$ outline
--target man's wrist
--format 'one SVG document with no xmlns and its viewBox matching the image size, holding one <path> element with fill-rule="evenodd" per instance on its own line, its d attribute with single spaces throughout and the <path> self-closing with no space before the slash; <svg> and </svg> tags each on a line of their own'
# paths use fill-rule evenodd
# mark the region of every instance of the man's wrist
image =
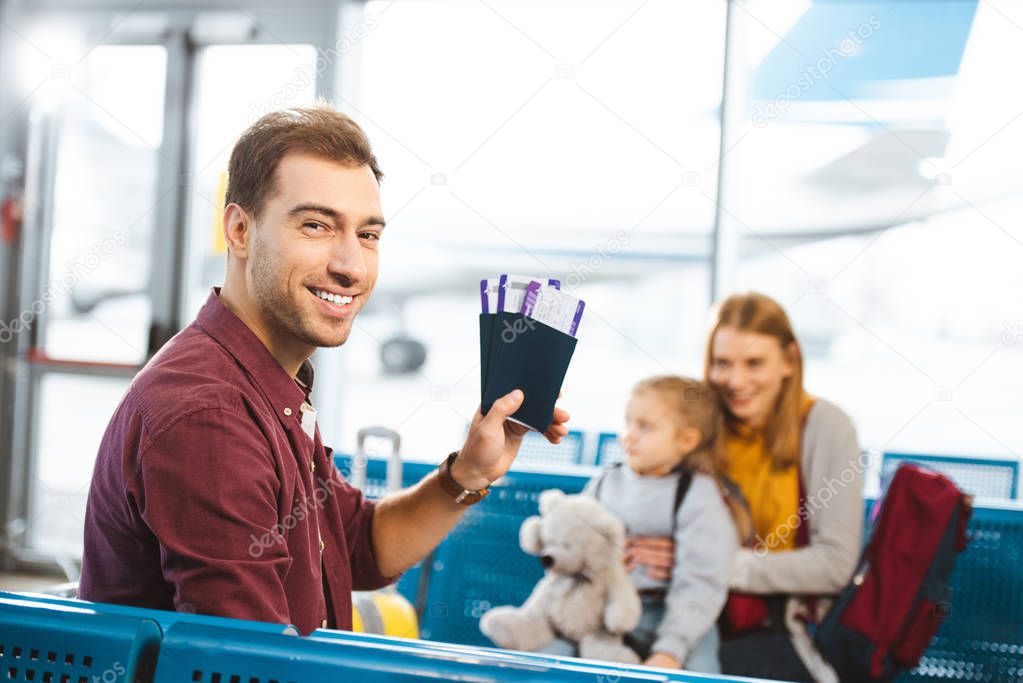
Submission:
<svg viewBox="0 0 1023 683">
<path fill-rule="evenodd" d="M 469 488 L 463 481 L 475 482 L 477 478 L 465 476 L 464 472 L 459 474 L 461 481 L 452 474 L 453 467 L 460 453 L 454 452 L 439 466 L 437 480 L 440 488 L 456 502 L 462 505 L 472 505 L 479 502 L 489 494 L 489 481 L 477 488 Z"/>
<path fill-rule="evenodd" d="M 450 467 L 450 474 L 453 480 L 461 487 L 468 490 L 481 490 L 489 487 L 492 481 L 470 468 L 459 454 L 452 461 Z"/>
</svg>

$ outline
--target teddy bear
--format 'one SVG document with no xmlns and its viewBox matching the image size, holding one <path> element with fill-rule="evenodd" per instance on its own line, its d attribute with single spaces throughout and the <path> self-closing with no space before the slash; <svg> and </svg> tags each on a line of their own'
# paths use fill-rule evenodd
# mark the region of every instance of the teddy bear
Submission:
<svg viewBox="0 0 1023 683">
<path fill-rule="evenodd" d="M 623 643 L 623 635 L 636 627 L 640 620 L 642 608 L 639 596 L 623 565 L 624 523 L 592 497 L 583 495 L 568 495 L 557 489 L 543 491 L 539 497 L 539 516 L 527 517 L 520 529 L 520 546 L 526 553 L 539 556 L 546 573 L 521 607 L 498 606 L 485 613 L 480 620 L 481 631 L 501 648 L 536 652 L 560 636 L 577 644 L 579 657 L 630 664 L 639 664 L 639 656 Z"/>
</svg>

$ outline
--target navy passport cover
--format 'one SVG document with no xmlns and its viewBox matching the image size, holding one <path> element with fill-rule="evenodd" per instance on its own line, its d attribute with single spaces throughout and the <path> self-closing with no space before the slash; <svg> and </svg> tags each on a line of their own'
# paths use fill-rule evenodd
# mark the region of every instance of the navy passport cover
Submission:
<svg viewBox="0 0 1023 683">
<path fill-rule="evenodd" d="M 518 313 L 501 312 L 492 314 L 480 314 L 481 405 L 483 414 L 487 413 L 495 401 L 516 388 L 521 389 L 525 394 L 523 405 L 511 417 L 543 433 L 552 423 L 554 407 L 577 342 L 576 338 Z"/>
</svg>

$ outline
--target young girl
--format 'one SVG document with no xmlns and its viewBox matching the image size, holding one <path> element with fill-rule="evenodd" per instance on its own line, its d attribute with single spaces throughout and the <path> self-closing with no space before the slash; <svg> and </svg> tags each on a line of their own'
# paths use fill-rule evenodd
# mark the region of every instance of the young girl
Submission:
<svg viewBox="0 0 1023 683">
<path fill-rule="evenodd" d="M 626 639 L 650 667 L 683 668 L 709 674 L 719 673 L 717 619 L 727 595 L 728 569 L 739 546 L 739 535 L 718 481 L 721 413 L 716 395 L 703 382 L 682 377 L 664 376 L 641 380 L 632 391 L 625 413 L 626 428 L 622 440 L 626 455 L 625 462 L 595 477 L 584 490 L 621 517 L 630 537 L 671 536 L 675 542 L 675 569 L 670 580 L 652 578 L 643 564 L 634 564 L 630 576 L 643 602 L 640 624 Z"/>
<path fill-rule="evenodd" d="M 719 482 L 719 441 L 723 419 L 716 394 L 708 386 L 695 380 L 672 376 L 644 379 L 633 390 L 626 409 L 626 430 L 622 438 L 626 461 L 591 480 L 583 492 L 592 495 L 623 520 L 630 537 L 668 536 L 674 538 L 675 568 L 670 580 L 655 578 L 633 557 L 630 575 L 641 596 L 644 610 L 640 624 L 625 640 L 651 666 L 686 669 L 706 673 L 719 673 L 717 619 L 727 597 L 728 572 L 739 545 L 739 534 Z"/>
</svg>

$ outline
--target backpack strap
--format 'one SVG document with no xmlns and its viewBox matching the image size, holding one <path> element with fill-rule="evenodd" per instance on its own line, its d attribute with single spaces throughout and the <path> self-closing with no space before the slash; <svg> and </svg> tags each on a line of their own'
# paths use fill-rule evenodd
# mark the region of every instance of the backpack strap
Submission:
<svg viewBox="0 0 1023 683">
<path fill-rule="evenodd" d="M 801 522 L 796 529 L 796 549 L 810 545 L 809 532 L 809 520 L 803 517 L 803 513 L 806 509 L 807 501 L 807 492 L 803 474 L 802 450 L 804 437 L 809 414 L 816 402 L 815 400 L 810 400 L 802 412 L 800 427 L 800 458 L 796 464 L 798 475 L 798 489 L 799 493 L 797 513 L 801 518 Z"/>
<path fill-rule="evenodd" d="M 802 466 L 800 462 L 797 466 L 800 468 L 799 475 L 799 499 L 797 513 L 801 518 L 801 522 L 797 525 L 795 543 L 796 548 L 801 548 L 809 545 L 809 523 L 808 519 L 804 518 L 803 513 L 806 509 L 807 501 L 806 487 L 802 473 Z"/>
<path fill-rule="evenodd" d="M 672 521 L 672 539 L 674 539 L 677 529 L 677 518 L 678 512 L 692 483 L 693 471 L 683 463 L 677 467 L 675 471 L 679 473 L 679 477 L 675 493 Z"/>
<path fill-rule="evenodd" d="M 599 502 L 601 499 L 601 493 L 604 481 L 609 472 L 621 467 L 624 463 L 622 461 L 618 461 L 598 474 L 596 481 L 594 485 L 593 494 L 594 499 Z"/>
<path fill-rule="evenodd" d="M 810 545 L 809 517 L 806 513 L 807 507 L 807 490 L 803 475 L 802 448 L 809 414 L 816 401 L 812 399 L 805 408 L 802 414 L 800 428 L 800 459 L 796 465 L 798 469 L 798 487 L 799 495 L 797 513 L 801 520 L 796 529 L 795 545 L 797 549 Z M 804 608 L 797 616 L 805 625 L 808 631 L 812 631 L 820 623 L 819 604 L 818 597 L 811 595 L 804 597 Z"/>
<path fill-rule="evenodd" d="M 750 506 L 745 496 L 737 484 L 726 475 L 721 474 L 716 478 L 724 501 L 739 532 L 741 546 L 752 548 L 755 540 L 755 531 Z"/>
</svg>

